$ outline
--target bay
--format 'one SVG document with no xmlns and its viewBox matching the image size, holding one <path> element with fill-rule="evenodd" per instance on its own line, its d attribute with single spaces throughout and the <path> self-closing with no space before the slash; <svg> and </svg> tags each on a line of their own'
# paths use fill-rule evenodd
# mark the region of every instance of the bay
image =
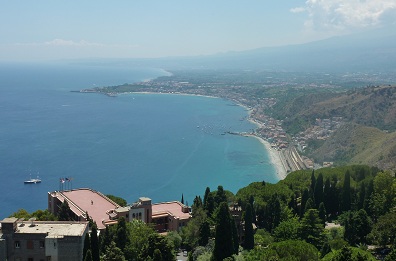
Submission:
<svg viewBox="0 0 396 261">
<path fill-rule="evenodd" d="M 197 96 L 154 94 L 124 94 L 114 98 L 96 94 L 75 93 L 69 91 L 96 86 L 107 86 L 140 81 L 169 74 L 161 69 L 114 66 L 94 66 L 58 63 L 54 64 L 0 64 L 0 190 L 2 194 L 0 202 L 0 219 L 22 208 L 31 211 L 47 208 L 47 192 L 55 190 L 88 187 L 106 194 L 113 194 L 124 198 L 132 203 L 142 196 L 150 197 L 155 202 L 180 200 L 183 193 L 185 200 L 191 204 L 195 195 L 202 195 L 207 186 L 214 190 L 220 185 L 235 193 L 240 188 L 256 181 L 277 182 L 277 177 L 264 147 L 257 139 L 225 134 L 228 131 L 247 131 L 256 127 L 246 120 L 247 110 L 227 100 Z M 39 174 L 42 184 L 27 185 L 22 182 Z M 73 180 L 62 185 L 59 180 L 67 177 Z"/>
</svg>

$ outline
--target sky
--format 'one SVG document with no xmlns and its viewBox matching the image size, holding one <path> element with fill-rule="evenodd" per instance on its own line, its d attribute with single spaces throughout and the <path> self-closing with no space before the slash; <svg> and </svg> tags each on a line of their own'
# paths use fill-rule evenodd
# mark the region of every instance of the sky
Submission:
<svg viewBox="0 0 396 261">
<path fill-rule="evenodd" d="M 241 51 L 264 47 L 297 44 L 328 38 L 333 36 L 371 30 L 385 26 L 396 28 L 396 0 L 282 0 L 278 1 L 262 0 L 202 0 L 198 1 L 178 0 L 119 0 L 115 1 L 93 0 L 76 1 L 44 0 L 26 1 L 16 0 L 0 0 L 0 61 L 34 61 L 88 58 L 147 58 L 207 55 L 233 51 Z"/>
</svg>

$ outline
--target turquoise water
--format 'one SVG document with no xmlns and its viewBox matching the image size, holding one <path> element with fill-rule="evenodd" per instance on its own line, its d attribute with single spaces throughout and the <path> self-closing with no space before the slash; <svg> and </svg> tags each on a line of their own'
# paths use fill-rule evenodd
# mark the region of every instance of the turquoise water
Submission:
<svg viewBox="0 0 396 261">
<path fill-rule="evenodd" d="M 104 86 L 144 80 L 166 74 L 166 72 L 156 69 L 66 65 L 0 65 L 0 171 L 1 183 L 0 219 L 21 208 L 31 211 L 47 208 L 47 192 L 60 189 L 60 178 L 73 177 L 72 181 L 64 183 L 64 188 L 90 187 L 105 194 L 113 194 L 124 198 L 132 203 L 142 196 L 150 197 L 155 202 L 181 199 L 181 194 L 190 204 L 196 195 L 202 195 L 208 185 L 213 191 L 220 185 L 234 193 L 240 188 L 254 181 L 277 182 L 275 171 L 262 144 L 257 139 L 231 135 L 222 135 L 226 131 L 246 131 L 256 127 L 245 119 L 247 114 L 245 109 L 223 99 L 193 96 L 150 94 L 125 94 L 114 98 L 98 94 L 83 94 L 69 91 L 96 86 Z M 26 185 L 22 182 L 30 177 L 40 176 L 42 184 Z"/>
</svg>

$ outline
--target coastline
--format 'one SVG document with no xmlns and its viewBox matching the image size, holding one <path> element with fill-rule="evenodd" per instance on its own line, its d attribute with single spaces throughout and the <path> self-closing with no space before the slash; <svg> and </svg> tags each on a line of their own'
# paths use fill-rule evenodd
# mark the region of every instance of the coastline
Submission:
<svg viewBox="0 0 396 261">
<path fill-rule="evenodd" d="M 270 160 L 271 164 L 274 166 L 278 179 L 281 180 L 285 179 L 287 175 L 287 173 L 281 158 L 282 157 L 280 154 L 281 152 L 276 150 L 272 148 L 269 142 L 258 136 L 251 134 L 247 135 L 244 136 L 246 136 L 255 138 L 259 140 L 263 145 L 268 153 Z"/>
<path fill-rule="evenodd" d="M 278 179 L 281 180 L 285 179 L 287 175 L 287 172 L 283 162 L 281 152 L 276 150 L 272 148 L 270 143 L 264 139 L 254 134 L 244 134 L 244 136 L 252 137 L 258 139 L 265 148 L 268 153 L 270 161 L 270 164 L 274 166 Z M 142 91 L 137 92 L 130 92 L 118 93 L 118 95 L 123 94 L 164 94 L 173 95 L 194 96 L 198 96 L 208 98 L 213 98 L 217 99 L 221 97 L 196 94 L 192 94 L 175 92 L 158 92 Z M 259 128 L 263 125 L 262 124 L 253 119 L 251 116 L 253 110 L 247 106 L 235 100 L 231 100 L 237 105 L 243 108 L 247 111 L 248 116 L 247 120 Z"/>
<path fill-rule="evenodd" d="M 281 180 L 285 179 L 287 175 L 286 169 L 282 160 L 282 155 L 280 155 L 281 152 L 272 148 L 270 143 L 262 138 L 256 135 L 252 134 L 244 134 L 244 136 L 252 137 L 258 139 L 265 148 L 269 155 L 270 163 L 274 166 L 278 179 Z M 261 127 L 261 123 L 260 123 L 251 118 L 252 109 L 247 106 L 240 103 L 234 100 L 231 100 L 237 105 L 243 108 L 247 111 L 248 115 L 248 121 L 255 125 L 259 128 Z M 179 95 L 194 96 L 198 96 L 208 98 L 218 98 L 220 97 L 193 94 L 175 93 L 169 93 L 147 92 L 134 92 L 132 93 L 147 94 L 164 94 Z"/>
</svg>

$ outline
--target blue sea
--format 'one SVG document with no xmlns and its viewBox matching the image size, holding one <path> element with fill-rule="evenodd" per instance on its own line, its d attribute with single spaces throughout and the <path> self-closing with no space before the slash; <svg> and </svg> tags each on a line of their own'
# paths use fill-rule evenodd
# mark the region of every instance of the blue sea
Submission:
<svg viewBox="0 0 396 261">
<path fill-rule="evenodd" d="M 256 127 L 245 119 L 248 111 L 228 100 L 195 96 L 159 94 L 125 94 L 114 97 L 91 93 L 79 93 L 70 91 L 99 86 L 108 86 L 141 81 L 167 75 L 166 71 L 159 69 L 116 66 L 56 63 L 52 64 L 0 64 L 0 218 L 4 218 L 21 208 L 31 211 L 47 208 L 47 192 L 62 189 L 91 188 L 106 194 L 111 194 L 125 198 L 130 204 L 142 196 L 150 197 L 155 202 L 180 200 L 183 194 L 184 200 L 191 204 L 196 195 L 203 195 L 207 186 L 214 190 L 220 185 L 234 193 L 240 188 L 256 181 L 278 182 L 275 169 L 271 164 L 265 148 L 257 139 L 227 134 L 223 135 L 226 131 L 247 131 Z M 38 176 L 43 181 L 39 184 L 24 184 L 24 180 Z M 60 183 L 61 178 L 71 178 L 70 182 Z"/>
</svg>

